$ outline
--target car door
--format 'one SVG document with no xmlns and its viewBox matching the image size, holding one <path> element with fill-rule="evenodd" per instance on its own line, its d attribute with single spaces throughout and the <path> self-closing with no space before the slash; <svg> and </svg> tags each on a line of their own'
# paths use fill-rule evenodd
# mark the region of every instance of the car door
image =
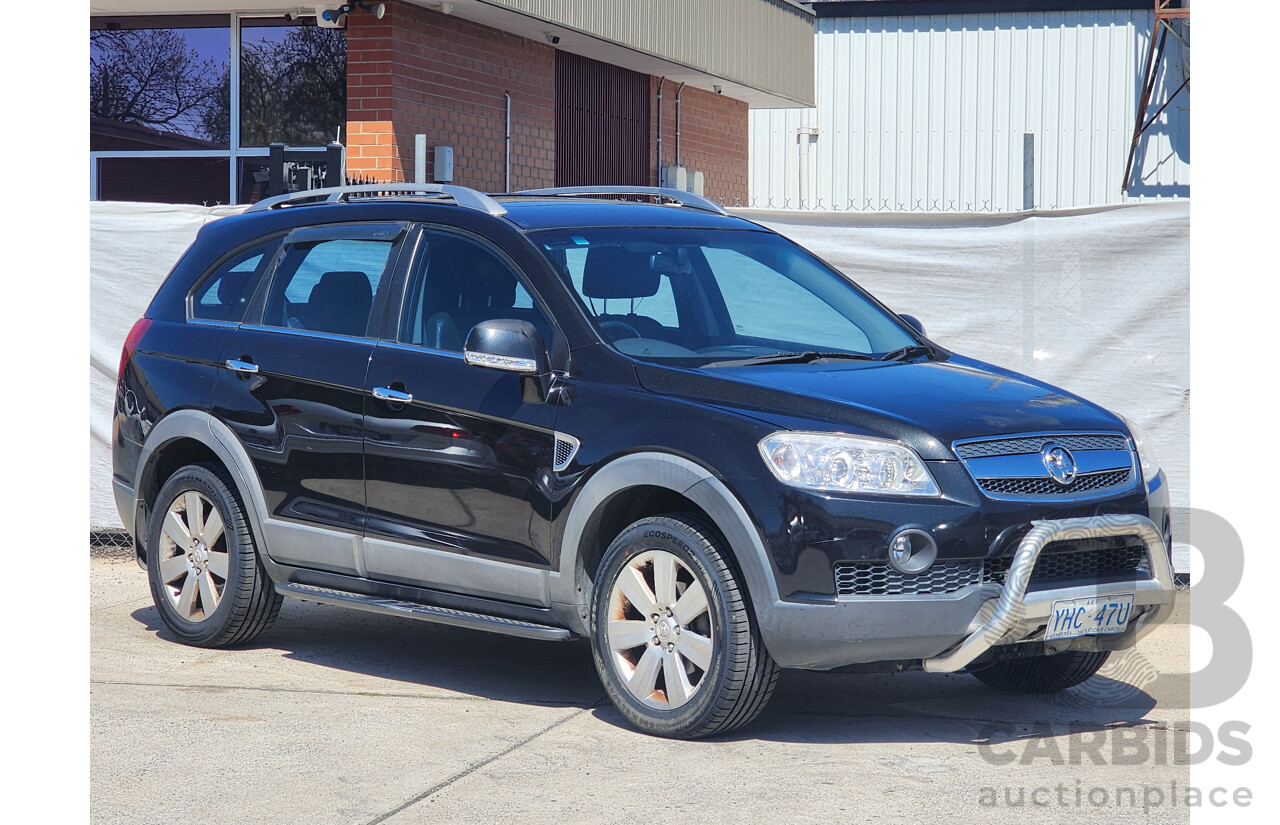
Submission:
<svg viewBox="0 0 1280 825">
<path fill-rule="evenodd" d="M 264 527 L 267 550 L 276 562 L 360 575 L 359 540 L 364 528 L 365 509 L 362 424 L 366 374 L 387 290 L 406 228 L 400 224 L 362 224 L 313 227 L 292 231 L 285 240 L 268 287 L 260 291 L 246 321 L 232 335 L 223 352 L 223 366 L 215 390 L 214 412 L 234 431 L 249 454 L 270 511 Z"/>
<path fill-rule="evenodd" d="M 402 308 L 391 334 L 374 348 L 365 385 L 365 460 L 367 516 L 364 558 L 370 578 L 532 604 L 546 605 L 545 575 L 549 566 L 550 502 L 547 491 L 554 454 L 554 404 L 525 401 L 519 375 L 465 364 L 462 349 L 468 330 L 481 321 L 502 318 L 529 320 L 551 341 L 553 326 L 508 258 L 479 238 L 425 227 L 403 292 Z"/>
</svg>

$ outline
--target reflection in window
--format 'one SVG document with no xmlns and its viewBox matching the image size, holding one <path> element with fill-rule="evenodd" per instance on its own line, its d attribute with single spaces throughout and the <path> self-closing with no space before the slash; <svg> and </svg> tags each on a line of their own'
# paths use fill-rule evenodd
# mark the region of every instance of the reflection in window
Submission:
<svg viewBox="0 0 1280 825">
<path fill-rule="evenodd" d="M 240 146 L 265 146 L 277 141 L 293 146 L 320 146 L 336 139 L 338 128 L 346 119 L 346 34 L 344 30 L 300 25 L 277 18 L 242 19 L 240 63 Z"/>
<path fill-rule="evenodd" d="M 268 179 L 265 151 L 273 141 L 297 148 L 319 148 L 336 139 L 346 118 L 346 31 L 286 21 L 283 16 L 254 17 L 223 14 L 90 17 L 90 142 L 94 197 L 101 199 L 188 203 L 251 203 L 264 196 Z M 238 104 L 233 109 L 231 76 L 240 73 Z M 230 145 L 237 126 L 241 129 L 236 146 Z M 239 43 L 231 37 L 238 23 Z"/>
<path fill-rule="evenodd" d="M 229 104 L 230 35 L 225 17 L 202 17 L 165 19 L 165 27 L 146 27 L 146 17 L 132 23 L 112 21 L 90 31 L 90 68 L 91 150 L 219 149 L 228 147 L 225 109 Z"/>
</svg>

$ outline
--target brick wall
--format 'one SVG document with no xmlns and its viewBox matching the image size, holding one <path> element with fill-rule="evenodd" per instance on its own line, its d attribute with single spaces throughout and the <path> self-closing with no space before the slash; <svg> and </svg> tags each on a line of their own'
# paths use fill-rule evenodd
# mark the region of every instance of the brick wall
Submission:
<svg viewBox="0 0 1280 825">
<path fill-rule="evenodd" d="M 680 94 L 680 162 L 690 172 L 704 172 L 704 195 L 729 206 L 748 205 L 748 103 L 687 85 Z M 676 94 L 681 84 L 668 80 L 662 84 L 662 159 L 657 158 L 658 78 L 651 79 L 651 185 L 658 185 L 660 167 L 677 165 Z"/>
<path fill-rule="evenodd" d="M 511 94 L 511 189 L 553 185 L 554 173 L 554 48 L 419 6 L 389 2 L 382 21 L 358 11 L 348 16 L 348 171 L 382 179 L 413 180 L 415 134 L 427 135 L 427 179 L 433 180 L 432 146 L 448 145 L 454 148 L 454 183 L 494 192 L 504 191 L 506 93 Z"/>
<path fill-rule="evenodd" d="M 494 192 L 504 191 L 505 91 L 512 96 L 511 190 L 555 185 L 555 52 L 554 47 L 404 2 L 389 2 L 382 21 L 358 10 L 348 17 L 348 121 L 344 141 L 348 147 L 348 171 L 382 180 L 413 180 L 415 134 L 427 134 L 427 180 L 433 180 L 432 146 L 447 145 L 454 147 L 454 183 Z M 748 192 L 748 105 L 744 102 L 685 85 L 680 104 L 681 161 L 688 170 L 704 172 L 706 196 L 730 205 L 746 204 Z M 657 158 L 658 77 L 651 77 L 649 171 L 652 185 L 659 182 L 659 166 L 676 165 L 676 92 L 680 84 L 668 81 L 662 85 L 662 159 Z"/>
</svg>

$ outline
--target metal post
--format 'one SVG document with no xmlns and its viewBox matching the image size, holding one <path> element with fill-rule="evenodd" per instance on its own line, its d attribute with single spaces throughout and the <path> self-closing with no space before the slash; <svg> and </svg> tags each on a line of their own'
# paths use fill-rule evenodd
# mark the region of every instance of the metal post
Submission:
<svg viewBox="0 0 1280 825">
<path fill-rule="evenodd" d="M 324 187 L 339 187 L 345 185 L 344 148 L 340 143 L 333 141 L 326 146 L 326 155 L 324 181 Z"/>
<path fill-rule="evenodd" d="M 809 129 L 805 127 L 797 130 L 798 152 L 798 165 L 799 169 L 797 182 L 798 208 L 804 210 L 807 206 L 807 194 L 809 171 L 808 153 L 809 145 Z"/>
<path fill-rule="evenodd" d="M 268 186 L 268 197 L 284 194 L 285 190 L 284 169 L 284 156 L 285 148 L 284 143 L 270 143 L 268 169 L 269 173 Z"/>
<path fill-rule="evenodd" d="M 238 204 L 240 195 L 239 154 L 241 140 L 239 115 L 240 111 L 241 41 L 241 20 L 239 14 L 232 14 L 230 22 L 229 103 L 230 116 L 229 121 L 229 204 Z"/>
<path fill-rule="evenodd" d="M 426 134 L 417 134 L 414 139 L 415 165 L 415 171 L 414 182 L 421 184 L 427 183 L 426 170 Z"/>
<path fill-rule="evenodd" d="M 504 192 L 511 192 L 511 126 L 512 100 L 509 93 L 504 92 L 505 102 L 506 106 L 505 117 L 504 154 Z"/>
<path fill-rule="evenodd" d="M 1023 140 L 1023 211 L 1033 211 L 1035 198 L 1034 161 L 1034 133 L 1024 133 Z"/>
<path fill-rule="evenodd" d="M 1170 20 L 1181 19 L 1189 21 L 1190 13 L 1189 3 L 1174 5 L 1173 0 L 1154 0 L 1154 15 L 1137 115 L 1121 188 L 1122 192 L 1127 193 L 1133 172 L 1134 161 L 1141 136 L 1180 92 L 1189 85 L 1189 71 L 1187 78 L 1150 119 L 1146 118 L 1147 109 L 1155 91 L 1161 58 L 1163 54 L 1168 33 L 1173 30 L 1176 38 L 1183 39 L 1172 28 Z"/>
<path fill-rule="evenodd" d="M 675 102 L 676 113 L 675 120 L 676 158 L 676 167 L 682 166 L 681 141 L 681 95 L 686 83 L 682 82 L 676 91 Z"/>
</svg>

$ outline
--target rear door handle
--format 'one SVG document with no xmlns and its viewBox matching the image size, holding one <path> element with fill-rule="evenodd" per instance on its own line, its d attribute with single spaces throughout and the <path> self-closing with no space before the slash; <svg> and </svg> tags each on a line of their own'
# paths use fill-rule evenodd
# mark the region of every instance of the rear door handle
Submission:
<svg viewBox="0 0 1280 825">
<path fill-rule="evenodd" d="M 259 366 L 251 362 L 235 359 L 228 359 L 224 365 L 229 369 L 241 373 L 253 374 L 259 372 Z"/>
<path fill-rule="evenodd" d="M 372 395 L 379 400 L 400 403 L 410 403 L 414 397 L 410 393 L 386 387 L 379 387 L 371 389 Z"/>
</svg>

